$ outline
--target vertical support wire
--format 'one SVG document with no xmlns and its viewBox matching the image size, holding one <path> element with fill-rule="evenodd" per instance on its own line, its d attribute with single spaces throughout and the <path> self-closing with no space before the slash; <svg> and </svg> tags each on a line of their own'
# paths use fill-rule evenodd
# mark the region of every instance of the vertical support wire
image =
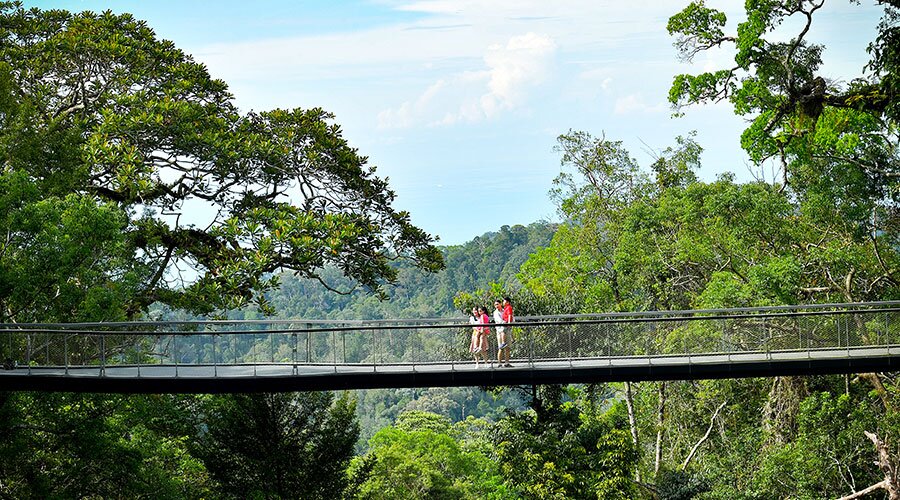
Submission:
<svg viewBox="0 0 900 500">
<path fill-rule="evenodd" d="M 217 369 L 218 365 L 217 360 L 217 354 L 216 356 L 217 351 L 216 346 L 217 348 L 217 332 L 213 332 L 212 337 L 213 335 L 213 359 L 214 377 L 218 377 Z"/>
<path fill-rule="evenodd" d="M 850 338 L 850 315 L 844 315 L 845 332 L 847 343 L 847 356 L 848 358 L 852 357 L 851 353 Z"/>
<path fill-rule="evenodd" d="M 531 328 L 526 327 L 525 329 L 528 333 L 529 343 L 528 341 L 529 348 L 528 352 L 530 369 L 534 369 L 535 356 L 534 355 L 534 347 L 535 327 L 531 325 Z"/>
<path fill-rule="evenodd" d="M 105 342 L 106 336 L 102 334 L 100 335 L 101 353 L 101 363 L 100 376 L 105 376 L 106 358 L 106 351 Z"/>
<path fill-rule="evenodd" d="M 615 329 L 614 324 L 610 323 L 601 323 L 605 326 L 604 330 L 605 330 L 604 338 L 607 361 L 610 368 L 612 367 L 612 338 L 615 333 Z"/>
<path fill-rule="evenodd" d="M 174 333 L 172 335 L 173 352 L 175 368 L 175 377 L 177 378 L 179 375 L 178 366 L 179 368 L 179 360 L 178 347 L 177 343 L 178 335 Z"/>
<path fill-rule="evenodd" d="M 136 351 L 134 354 L 135 358 L 135 362 L 137 369 L 137 378 L 141 378 L 141 368 L 144 362 L 144 352 L 142 347 L 143 343 L 139 341 L 130 342 L 132 346 L 138 346 Z M 139 339 L 146 339 L 146 336 L 140 336 Z"/>
<path fill-rule="evenodd" d="M 292 364 L 293 366 L 292 371 L 292 375 L 298 375 L 297 357 L 298 345 L 298 335 L 293 325 L 291 325 L 292 335 L 291 333 L 292 341 Z"/>
<path fill-rule="evenodd" d="M 732 343 L 729 334 L 730 331 L 727 316 L 722 322 L 724 345 L 727 354 L 727 358 L 729 365 L 732 361 L 731 354 L 733 350 Z"/>
<path fill-rule="evenodd" d="M 449 352 L 451 353 L 450 358 L 451 373 L 455 372 L 455 360 L 456 356 L 454 355 L 453 354 L 454 350 L 453 352 L 452 346 Z M 468 332 L 467 328 L 463 328 L 463 332 Z M 466 339 L 465 335 L 461 338 Z M 466 345 L 464 341 L 463 345 Z"/>
</svg>

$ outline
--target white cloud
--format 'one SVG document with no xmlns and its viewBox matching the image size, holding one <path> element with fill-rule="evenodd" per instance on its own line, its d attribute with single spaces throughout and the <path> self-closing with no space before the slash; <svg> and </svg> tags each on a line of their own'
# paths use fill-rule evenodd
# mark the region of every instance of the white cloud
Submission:
<svg viewBox="0 0 900 500">
<path fill-rule="evenodd" d="M 531 33 L 510 38 L 505 44 L 495 44 L 488 47 L 483 57 L 484 68 L 466 71 L 441 79 L 431 85 L 415 100 L 407 101 L 397 107 L 384 110 L 378 116 L 379 128 L 401 128 L 423 123 L 430 125 L 448 125 L 460 122 L 472 122 L 492 118 L 505 111 L 514 109 L 524 104 L 530 90 L 542 83 L 549 75 L 557 48 L 556 44 L 550 36 Z"/>
<path fill-rule="evenodd" d="M 667 109 L 666 104 L 661 102 L 654 105 L 648 105 L 640 94 L 631 94 L 624 97 L 619 98 L 615 101 L 614 108 L 614 114 L 619 115 L 627 115 L 637 113 L 661 113 Z"/>
</svg>

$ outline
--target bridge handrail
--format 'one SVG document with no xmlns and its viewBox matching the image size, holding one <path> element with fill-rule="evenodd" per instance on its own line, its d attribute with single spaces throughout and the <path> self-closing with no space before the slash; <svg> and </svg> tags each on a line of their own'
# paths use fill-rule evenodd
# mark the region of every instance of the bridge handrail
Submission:
<svg viewBox="0 0 900 500">
<path fill-rule="evenodd" d="M 0 323 L 0 332 L 6 331 L 18 333 L 65 333 L 75 335 L 177 335 L 182 336 L 219 334 L 238 335 L 283 334 L 311 332 L 360 332 L 377 330 L 440 329 L 468 328 L 473 325 L 455 318 L 421 318 L 396 320 L 330 320 L 277 319 L 269 320 L 193 320 L 159 321 L 56 323 Z M 900 301 L 879 301 L 875 302 L 865 302 L 752 307 L 717 309 L 629 312 L 534 316 L 522 316 L 516 321 L 507 325 L 520 327 L 537 326 L 561 326 L 575 324 L 632 323 L 649 322 L 662 320 L 673 321 L 776 318 L 887 312 L 900 312 Z M 179 326 L 193 327 L 259 326 L 304 325 L 300 327 L 235 330 L 156 330 L 152 329 Z M 492 322 L 491 327 L 501 326 Z"/>
</svg>

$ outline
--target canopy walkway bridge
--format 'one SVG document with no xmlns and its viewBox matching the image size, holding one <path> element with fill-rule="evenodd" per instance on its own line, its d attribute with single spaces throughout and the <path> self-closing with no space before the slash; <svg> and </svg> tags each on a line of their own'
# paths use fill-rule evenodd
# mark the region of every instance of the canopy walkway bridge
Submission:
<svg viewBox="0 0 900 500">
<path fill-rule="evenodd" d="M 789 375 L 900 371 L 900 301 L 888 302 L 812 305 L 803 306 L 522 317 L 513 325 L 512 367 L 476 366 L 467 350 L 472 328 L 463 318 L 356 321 L 266 320 L 255 321 L 186 321 L 54 324 L 0 324 L 0 391 L 21 390 L 111 392 L 262 392 L 399 387 L 474 386 L 780 376 Z M 496 358 L 495 325 L 490 326 L 491 357 Z"/>
</svg>

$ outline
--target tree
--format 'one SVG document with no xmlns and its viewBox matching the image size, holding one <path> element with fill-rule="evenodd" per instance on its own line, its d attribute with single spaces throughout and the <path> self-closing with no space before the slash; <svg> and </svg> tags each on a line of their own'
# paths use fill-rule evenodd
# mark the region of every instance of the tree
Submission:
<svg viewBox="0 0 900 500">
<path fill-rule="evenodd" d="M 724 175 L 714 182 L 700 182 L 692 173 L 699 165 L 699 147 L 689 138 L 664 151 L 652 166 L 655 182 L 645 182 L 640 192 L 624 200 L 608 191 L 594 189 L 597 179 L 589 172 L 568 179 L 570 187 L 560 199 L 568 217 L 548 248 L 534 253 L 522 267 L 521 279 L 529 291 L 550 301 L 575 302 L 586 311 L 609 310 L 710 308 L 853 300 L 881 300 L 896 297 L 900 290 L 891 275 L 900 260 L 891 225 L 861 238 L 851 212 L 820 208 L 833 200 L 816 186 L 793 184 L 791 188 L 765 182 L 736 183 L 732 175 Z M 785 496 L 790 491 L 841 494 L 841 485 L 826 475 L 811 485 L 799 485 L 784 478 L 798 468 L 817 466 L 795 452 L 802 404 L 815 389 L 814 380 L 788 377 L 769 381 L 713 381 L 636 384 L 631 388 L 634 421 L 629 442 L 636 444 L 642 458 L 637 465 L 641 477 L 656 483 L 643 485 L 662 497 L 689 497 L 708 490 L 713 497 L 733 497 L 754 489 L 758 496 Z M 688 342 L 718 342 L 720 333 L 695 324 L 660 332 L 650 339 L 660 353 Z M 529 469 L 528 477 L 541 477 L 542 495 L 564 494 L 573 476 L 565 474 L 561 458 L 550 467 Z M 885 398 L 883 416 L 891 416 L 890 400 L 896 388 L 893 378 L 872 374 L 860 380 L 874 380 L 875 390 Z M 838 469 L 859 478 L 877 477 L 877 469 L 855 468 L 858 462 L 844 461 Z M 891 425 L 877 430 L 877 453 L 895 440 Z M 862 430 L 856 429 L 853 450 L 871 449 Z M 857 202 L 878 207 L 879 217 L 890 207 L 861 194 Z M 882 460 L 885 479 L 892 477 L 893 462 Z M 589 157 L 595 146 L 586 142 L 579 157 Z M 831 177 L 832 186 L 841 186 L 847 179 Z M 833 392 L 838 381 L 830 379 L 826 389 Z M 563 457 L 565 452 L 558 448 L 548 455 Z M 640 345 L 649 341 L 644 337 L 633 339 Z M 519 448 L 513 455 L 531 456 Z M 875 484 L 892 485 L 888 479 Z"/>
<path fill-rule="evenodd" d="M 675 76 L 669 97 L 677 112 L 687 105 L 729 100 L 737 113 L 751 119 L 741 143 L 756 163 L 772 159 L 780 162 L 783 176 L 776 187 L 794 207 L 788 245 L 767 268 L 748 269 L 764 283 L 798 283 L 793 294 L 805 300 L 881 300 L 896 297 L 898 290 L 898 202 L 900 198 L 898 119 L 898 24 L 900 4 L 894 1 L 879 2 L 885 9 L 876 37 L 868 46 L 869 59 L 864 74 L 845 85 L 821 73 L 823 45 L 811 43 L 807 36 L 824 1 L 803 0 L 795 1 L 748 1 L 745 6 L 746 16 L 732 36 L 725 33 L 726 15 L 695 1 L 670 19 L 668 27 L 684 60 L 715 46 L 735 45 L 734 65 L 717 71 Z M 855 492 L 844 498 L 856 498 L 881 488 L 897 496 L 896 466 L 883 453 L 896 438 L 896 414 L 891 395 L 896 392 L 895 378 L 881 374 L 864 374 L 855 380 L 869 382 L 883 405 L 866 414 L 855 412 L 847 419 L 845 408 L 871 406 L 864 398 L 832 400 L 833 386 L 819 400 L 810 395 L 810 380 L 775 380 L 765 405 L 776 417 L 761 443 L 767 448 L 754 479 L 761 495 L 838 495 L 849 490 Z M 704 293 L 705 298 L 747 296 L 750 290 L 740 285 L 740 275 L 718 274 Z M 874 443 L 883 480 L 866 487 L 856 481 L 876 481 L 878 473 L 854 464 L 862 449 Z M 836 423 L 840 428 L 827 435 L 828 443 L 841 435 L 841 451 L 818 441 L 818 431 Z M 791 36 L 777 30 L 788 18 L 800 18 L 799 31 Z M 858 427 L 875 413 L 884 423 L 878 433 Z M 806 429 L 809 410 L 829 415 Z M 828 465 L 815 460 L 826 448 L 831 458 Z M 843 392 L 852 395 L 848 380 Z M 772 299 L 785 300 L 782 292 Z"/>
<path fill-rule="evenodd" d="M 494 438 L 497 444 L 494 454 L 508 486 L 524 498 L 634 498 L 638 491 L 633 479 L 638 456 L 629 432 L 623 402 L 612 404 L 607 411 L 599 411 L 602 387 L 590 386 L 583 391 L 572 387 L 544 386 L 532 401 L 532 410 L 511 415 L 498 423 Z M 562 401 L 566 395 L 573 401 Z"/>
<path fill-rule="evenodd" d="M 897 60 L 898 2 L 881 2 L 885 9 L 876 39 L 870 44 L 867 73 L 845 85 L 820 74 L 824 46 L 810 42 L 807 38 L 817 12 L 824 6 L 824 0 L 756 1 L 746 2 L 746 19 L 737 24 L 736 35 L 725 35 L 726 15 L 705 6 L 703 1 L 693 2 L 669 20 L 668 28 L 683 59 L 689 60 L 697 54 L 720 45 L 735 45 L 734 66 L 695 75 L 676 75 L 668 97 L 678 111 L 687 105 L 729 100 L 738 114 L 752 120 L 742 137 L 742 144 L 756 163 L 771 158 L 779 159 L 783 172 L 782 187 L 797 197 L 803 214 L 822 225 L 828 233 L 834 229 L 849 234 L 855 242 L 868 242 L 877 254 L 882 247 L 896 248 L 900 176 L 896 128 L 898 124 Z M 776 30 L 789 18 L 800 18 L 800 32 L 787 39 Z M 896 262 L 881 261 L 882 278 L 896 286 L 899 281 Z"/>
<path fill-rule="evenodd" d="M 1 2 L 0 7 L 0 182 L 5 185 L 3 231 L 10 236 L 0 244 L 0 321 L 45 321 L 76 317 L 93 302 L 106 301 L 94 313 L 95 319 L 134 318 L 155 302 L 202 313 L 245 306 L 251 302 L 268 311 L 263 292 L 277 285 L 276 271 L 285 270 L 316 279 L 324 266 L 333 266 L 361 286 L 377 292 L 397 277 L 389 261 L 408 258 L 426 270 L 440 270 L 443 261 L 430 236 L 410 223 L 408 214 L 391 208 L 395 195 L 346 141 L 329 113 L 319 109 L 239 113 L 224 82 L 211 78 L 206 69 L 167 41 L 158 40 L 147 25 L 126 14 L 29 10 L 17 2 Z M 66 260 L 56 272 L 32 274 L 27 292 L 13 293 L 17 278 L 33 270 L 32 256 L 58 251 Z"/>
<path fill-rule="evenodd" d="M 221 494 L 236 498 L 338 498 L 345 487 L 345 470 L 350 461 L 359 432 L 354 403 L 346 393 L 335 400 L 331 393 L 312 392 L 287 394 L 244 394 L 210 397 L 199 416 L 198 427 L 205 428 L 196 445 L 195 455 L 201 458 L 212 476 L 219 484 Z"/>
<path fill-rule="evenodd" d="M 452 431 L 449 420 L 432 413 L 413 411 L 401 414 L 395 425 L 384 428 L 374 435 L 369 444 L 370 448 L 366 455 L 356 458 L 349 471 L 353 488 L 347 491 L 347 496 L 359 498 L 514 498 L 513 494 L 502 485 L 496 465 L 478 450 L 468 449 L 451 435 Z"/>
</svg>

